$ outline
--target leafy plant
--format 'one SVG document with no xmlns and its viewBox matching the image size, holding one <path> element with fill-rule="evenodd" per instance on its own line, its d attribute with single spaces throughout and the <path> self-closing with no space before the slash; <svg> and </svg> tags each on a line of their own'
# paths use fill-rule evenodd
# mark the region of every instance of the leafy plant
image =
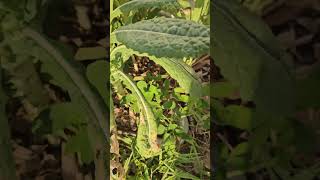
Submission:
<svg viewBox="0 0 320 180">
<path fill-rule="evenodd" d="M 176 138 L 163 138 L 164 142 L 160 146 L 158 135 L 164 134 L 168 135 L 174 133 L 164 133 L 162 128 L 167 129 L 160 123 L 168 119 L 163 114 L 164 109 L 171 109 L 178 113 L 175 107 L 175 102 L 166 102 L 162 105 L 165 94 L 162 90 L 158 89 L 158 84 L 151 81 L 140 81 L 136 84 L 131 76 L 125 73 L 125 66 L 130 60 L 134 60 L 136 56 L 147 58 L 159 65 L 167 72 L 170 77 L 176 80 L 181 88 L 181 92 L 190 95 L 185 101 L 188 105 L 185 114 L 189 115 L 193 114 L 192 108 L 198 105 L 199 98 L 205 95 L 203 88 L 193 69 L 187 64 L 185 60 L 199 57 L 208 53 L 210 44 L 209 27 L 200 23 L 200 19 L 204 18 L 205 10 L 192 16 L 199 23 L 189 20 L 186 15 L 179 12 L 182 8 L 178 1 L 174 0 L 163 1 L 159 0 L 144 1 L 138 0 L 125 2 L 111 1 L 111 27 L 111 50 L 110 54 L 111 68 L 111 83 L 116 93 L 123 95 L 122 102 L 132 108 L 135 113 L 139 114 L 137 134 L 131 145 L 133 150 L 133 160 L 131 154 L 126 162 L 133 162 L 136 166 L 141 167 L 146 166 L 143 159 L 151 162 L 159 157 L 159 165 L 149 167 L 145 167 L 140 170 L 145 172 L 137 177 L 148 179 L 153 178 L 153 174 L 159 172 L 163 175 L 162 178 L 183 178 L 188 173 L 162 166 L 163 163 L 173 164 L 176 160 L 175 144 Z M 171 158 L 166 155 L 172 150 L 165 148 L 168 143 L 174 150 Z M 209 1 L 201 1 L 202 6 L 204 4 L 208 5 Z M 191 179 L 198 179 L 190 174 Z M 182 116 L 180 116 L 179 121 L 183 121 Z M 119 178 L 115 173 L 113 178 Z M 169 17 L 162 17 L 166 14 Z M 121 93 L 124 89 L 125 93 Z"/>
<path fill-rule="evenodd" d="M 215 63 L 220 69 L 223 76 L 218 83 L 212 85 L 211 102 L 213 110 L 215 126 L 231 129 L 230 136 L 235 136 L 231 144 L 218 131 L 216 135 L 220 141 L 216 141 L 215 148 L 219 153 L 216 160 L 217 167 L 216 172 L 217 179 L 246 178 L 245 174 L 253 174 L 254 178 L 259 176 L 274 179 L 313 179 L 319 171 L 318 162 L 310 160 L 302 161 L 297 160 L 297 156 L 303 155 L 306 159 L 310 158 L 308 152 L 314 149 L 313 145 L 315 136 L 313 129 L 302 124 L 294 114 L 298 109 L 294 97 L 301 97 L 301 87 L 297 88 L 295 83 L 307 84 L 311 80 L 296 81 L 290 56 L 282 49 L 269 28 L 258 16 L 248 10 L 244 5 L 232 0 L 218 0 L 211 2 L 212 14 L 211 22 L 213 25 L 211 33 L 211 54 Z M 241 132 L 246 137 L 239 137 Z M 228 100 L 231 102 L 226 104 L 224 100 Z M 315 166 L 307 166 L 308 162 Z M 239 100 L 234 104 L 232 100 Z M 307 175 L 305 171 L 312 173 Z"/>
<path fill-rule="evenodd" d="M 63 137 L 67 140 L 66 147 L 66 151 L 71 152 L 78 152 L 81 162 L 85 163 L 96 162 L 96 178 L 104 179 L 107 175 L 106 170 L 99 168 L 99 161 L 104 162 L 107 155 L 106 148 L 109 137 L 108 128 L 109 119 L 107 102 L 109 101 L 107 94 L 107 87 L 105 81 L 101 81 L 100 75 L 105 73 L 105 79 L 107 78 L 107 66 L 101 66 L 97 67 L 91 64 L 87 70 L 79 63 L 74 61 L 73 55 L 68 47 L 57 41 L 50 39 L 43 33 L 42 20 L 40 15 L 46 15 L 45 8 L 49 6 L 50 1 L 41 1 L 28 0 L 21 2 L 1 1 L 0 5 L 1 33 L 1 70 L 4 69 L 8 78 L 7 81 L 3 81 L 3 85 L 10 84 L 10 88 L 7 93 L 14 92 L 13 97 L 19 98 L 22 102 L 29 103 L 39 111 L 33 116 L 34 126 L 33 131 L 36 133 L 54 134 Z M 44 83 L 61 88 L 71 100 L 51 103 L 48 93 L 44 87 Z M 74 129 L 75 135 L 69 138 L 65 133 L 66 128 Z M 105 65 L 106 61 L 98 61 L 94 63 Z M 94 72 L 100 72 L 99 76 L 92 75 Z M 99 155 L 98 151 L 106 152 Z M 105 67 L 106 69 L 99 69 L 99 67 Z M 37 65 L 41 65 L 38 71 Z M 7 103 L 1 99 L 1 103 Z"/>
</svg>

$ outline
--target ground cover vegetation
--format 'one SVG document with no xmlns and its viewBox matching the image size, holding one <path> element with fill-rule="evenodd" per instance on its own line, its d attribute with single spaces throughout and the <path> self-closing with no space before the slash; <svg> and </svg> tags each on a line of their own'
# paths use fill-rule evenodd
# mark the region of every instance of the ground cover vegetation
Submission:
<svg viewBox="0 0 320 180">
<path fill-rule="evenodd" d="M 115 179 L 209 179 L 211 167 L 215 179 L 278 179 L 311 180 L 319 178 L 319 85 L 319 2 L 315 0 L 211 0 L 209 13 L 209 1 L 137 0 L 94 1 L 80 0 L 69 1 L 57 0 L 0 0 L 0 7 L 0 166 L 0 179 L 74 179 L 79 178 L 104 179 L 109 175 Z M 213 127 L 213 165 L 209 163 L 210 123 Z M 109 74 L 112 84 L 108 86 Z M 208 56 L 210 43 L 211 58 Z M 105 142 L 110 136 L 110 142 Z M 209 91 L 211 96 L 209 104 Z M 105 168 L 110 164 L 110 169 Z"/>
<path fill-rule="evenodd" d="M 145 1 L 137 0 L 129 1 L 115 0 L 111 2 L 110 23 L 110 60 L 112 93 L 112 101 L 114 112 L 114 119 L 111 119 L 111 176 L 115 179 L 206 179 L 210 178 L 209 148 L 210 140 L 209 92 L 205 88 L 209 81 L 209 72 L 210 60 L 208 55 L 210 43 L 209 12 L 209 1 L 203 0 L 192 1 L 158 0 Z"/>
<path fill-rule="evenodd" d="M 256 0 L 250 1 L 216 0 L 211 2 L 211 54 L 214 64 L 212 70 L 213 75 L 211 93 L 212 116 L 214 124 L 214 148 L 215 154 L 214 171 L 216 179 L 280 179 L 311 180 L 319 178 L 319 136 L 318 132 L 319 122 L 318 110 L 319 106 L 319 50 L 318 46 L 319 40 L 319 23 L 313 24 L 319 16 L 319 1 L 262 1 Z"/>
<path fill-rule="evenodd" d="M 1 110 L 1 144 L 1 156 L 8 159 L 1 159 L 0 173 L 2 179 L 37 179 L 41 178 L 66 179 L 85 178 L 104 179 L 110 174 L 106 166 L 110 163 L 111 176 L 117 179 L 177 179 L 181 178 L 198 179 L 205 179 L 209 177 L 209 103 L 202 88 L 205 81 L 209 82 L 208 72 L 209 66 L 209 1 L 194 2 L 160 1 L 111 1 L 111 18 L 107 17 L 109 4 L 103 1 L 74 1 L 26 0 L 22 2 L 14 1 L 1 1 Z M 111 160 L 108 161 L 108 126 L 109 118 L 107 114 L 111 114 Z M 108 30 L 112 31 L 110 62 L 107 61 L 109 44 Z M 127 125 L 124 120 L 129 120 L 133 128 L 128 131 L 120 123 Z M 150 35 L 132 34 L 132 31 L 150 31 Z M 108 69 L 111 69 L 112 88 L 108 86 Z M 145 43 L 146 47 L 138 46 Z"/>
<path fill-rule="evenodd" d="M 107 71 L 108 67 L 106 59 L 108 53 L 107 49 L 108 45 L 107 40 L 108 35 L 107 6 L 103 1 L 68 1 L 34 0 L 13 1 L 1 0 L 0 5 L 0 23 L 1 91 L 1 131 L 0 144 L 0 179 L 6 180 L 23 179 L 77 179 L 81 178 L 104 179 L 108 176 L 108 132 L 107 123 L 109 122 L 108 111 Z"/>
</svg>

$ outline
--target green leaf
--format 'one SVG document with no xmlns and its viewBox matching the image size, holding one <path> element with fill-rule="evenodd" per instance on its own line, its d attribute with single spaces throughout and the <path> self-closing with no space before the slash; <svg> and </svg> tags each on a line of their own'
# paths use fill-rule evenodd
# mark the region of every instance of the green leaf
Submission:
<svg viewBox="0 0 320 180">
<path fill-rule="evenodd" d="M 149 58 L 157 64 L 158 64 L 165 69 L 170 76 L 178 82 L 181 87 L 185 90 L 185 93 L 190 93 L 191 97 L 195 98 L 199 98 L 203 93 L 202 90 L 202 86 L 200 81 L 193 69 L 181 60 L 176 59 L 164 58 L 159 58 L 151 57 Z"/>
<path fill-rule="evenodd" d="M 210 1 L 208 0 L 196 0 L 195 2 L 195 6 L 192 10 L 191 16 L 192 15 L 191 19 L 194 21 L 199 22 L 202 17 L 203 19 L 203 16 L 208 15 L 209 15 L 209 13 Z"/>
<path fill-rule="evenodd" d="M 107 75 L 108 77 L 109 66 L 108 62 L 104 60 L 100 60 L 93 63 L 89 64 L 87 68 L 86 69 L 86 75 L 91 84 L 97 89 L 105 102 L 105 104 L 108 104 L 109 103 L 110 93 L 108 85 L 109 84 Z"/>
<path fill-rule="evenodd" d="M 121 71 L 120 70 L 116 70 L 111 73 L 112 78 L 122 81 L 132 93 L 135 96 L 140 109 L 141 114 L 140 115 L 140 120 L 138 124 L 138 129 L 136 141 L 136 145 L 135 146 L 138 152 L 142 157 L 149 158 L 155 156 L 159 154 L 161 150 L 158 145 L 157 140 L 157 123 L 152 110 L 150 106 L 134 82 L 125 74 Z"/>
<path fill-rule="evenodd" d="M 129 48 L 142 53 L 148 53 L 149 55 L 153 55 L 157 57 L 177 58 L 190 57 L 198 57 L 205 54 L 209 53 L 210 38 L 209 37 L 209 28 L 191 21 L 179 19 L 169 18 L 160 17 L 149 20 L 145 20 L 132 24 L 118 28 L 114 33 L 118 41 L 122 43 Z"/>
<path fill-rule="evenodd" d="M 273 115 L 286 115 L 293 111 L 293 77 L 290 68 L 286 62 L 287 58 L 286 54 L 279 46 L 271 31 L 265 23 L 258 17 L 253 14 L 236 2 L 229 0 L 217 0 L 212 2 L 212 13 L 211 24 L 214 24 L 211 40 L 211 53 L 217 65 L 221 68 L 222 74 L 238 88 L 239 88 L 241 97 L 245 100 L 251 100 L 255 102 L 257 106 L 257 111 L 265 113 L 269 113 Z"/>
<path fill-rule="evenodd" d="M 33 40 L 36 44 L 33 45 L 31 53 L 39 58 L 43 64 L 41 70 L 50 74 L 54 75 L 52 83 L 54 83 L 61 87 L 67 89 L 69 94 L 71 98 L 72 103 L 78 104 L 82 106 L 82 110 L 86 112 L 90 117 L 90 121 L 92 121 L 87 123 L 93 123 L 96 127 L 100 131 L 105 135 L 105 139 L 108 139 L 108 132 L 109 128 L 106 127 L 108 122 L 109 122 L 107 114 L 107 107 L 99 94 L 89 82 L 85 76 L 82 67 L 72 61 L 72 55 L 67 51 L 66 46 L 58 50 L 59 44 L 48 41 L 46 38 L 37 32 L 29 28 L 25 28 L 22 33 L 27 37 Z M 26 49 L 31 48 L 27 47 Z"/>
<path fill-rule="evenodd" d="M 54 105 L 50 106 L 50 116 L 49 116 L 52 121 L 53 126 L 52 127 L 53 133 L 57 133 L 64 130 L 64 128 L 70 127 L 76 125 L 74 126 L 86 124 L 88 116 L 83 108 L 77 104 L 73 103 L 62 103 Z"/>
<path fill-rule="evenodd" d="M 114 10 L 111 14 L 111 20 L 116 17 L 119 16 L 124 13 L 129 13 L 132 11 L 136 11 L 142 8 L 153 8 L 170 9 L 174 8 L 175 9 L 179 8 L 179 3 L 177 3 L 177 0 L 133 0 L 123 4 Z"/>
<path fill-rule="evenodd" d="M 142 57 L 143 56 L 147 57 L 154 62 L 164 68 L 171 77 L 176 80 L 183 89 L 181 92 L 184 93 L 190 93 L 191 97 L 195 98 L 199 98 L 202 94 L 203 96 L 202 86 L 200 81 L 193 69 L 180 59 L 166 58 L 157 58 L 156 56 L 150 55 L 146 53 L 140 53 L 132 49 L 128 49 L 121 46 L 121 48 L 116 48 L 114 52 L 112 52 L 111 59 L 112 64 L 115 60 L 116 62 L 116 55 L 114 54 L 121 53 L 123 61 L 123 62 L 127 60 L 129 56 L 134 54 Z"/>
<path fill-rule="evenodd" d="M 68 153 L 79 153 L 81 159 L 83 163 L 89 164 L 94 158 L 94 149 L 91 144 L 90 141 L 87 129 L 85 128 L 81 128 L 81 130 L 74 136 L 73 136 L 69 139 L 68 140 L 65 147 L 65 152 Z"/>
<path fill-rule="evenodd" d="M 176 103 L 173 101 L 167 101 L 163 104 L 163 108 L 165 109 L 169 109 L 173 110 L 176 106 Z"/>
<path fill-rule="evenodd" d="M 197 177 L 188 172 L 184 171 L 180 169 L 178 169 L 175 171 L 176 177 L 180 179 L 180 178 L 194 180 L 199 180 L 201 179 Z"/>
<path fill-rule="evenodd" d="M 252 119 L 253 114 L 251 109 L 241 106 L 234 105 L 230 105 L 226 107 L 223 107 L 222 104 L 217 101 L 214 100 L 213 102 L 214 112 L 215 116 L 216 114 L 216 119 L 218 123 L 220 123 L 224 125 L 230 125 L 234 127 L 246 130 L 250 130 L 251 129 L 253 125 Z"/>
<path fill-rule="evenodd" d="M 248 143 L 246 142 L 242 143 L 241 143 L 236 146 L 232 151 L 230 155 L 231 157 L 244 155 L 244 154 L 248 153 L 249 149 L 250 148 Z"/>
</svg>

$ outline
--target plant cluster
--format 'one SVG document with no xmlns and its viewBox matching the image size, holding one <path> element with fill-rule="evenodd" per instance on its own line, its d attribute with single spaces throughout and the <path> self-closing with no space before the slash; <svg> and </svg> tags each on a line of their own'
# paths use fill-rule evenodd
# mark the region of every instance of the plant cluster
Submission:
<svg viewBox="0 0 320 180">
<path fill-rule="evenodd" d="M 9 130 L 5 107 L 9 103 L 15 102 L 27 112 L 27 118 L 32 124 L 32 132 L 42 138 L 50 140 L 54 137 L 63 141 L 65 153 L 77 153 L 80 165 L 95 163 L 95 178 L 104 180 L 109 174 L 105 167 L 108 153 L 108 145 L 107 141 L 109 137 L 108 128 L 109 119 L 108 114 L 109 109 L 108 105 L 107 74 L 108 64 L 105 57 L 103 59 L 91 61 L 85 65 L 77 61 L 70 47 L 60 41 L 49 38 L 44 32 L 45 26 L 49 24 L 45 20 L 48 16 L 50 8 L 63 5 L 63 1 L 30 0 L 14 1 L 5 0 L 0 2 L 0 41 L 1 99 L 1 124 L 6 124 L 0 129 L 1 134 L 0 141 L 6 143 L 1 145 L 1 157 L 12 157 L 9 135 Z M 0 165 L 0 178 L 15 180 L 14 159 L 4 161 L 0 163 L 9 163 Z M 4 94 L 9 98 L 2 98 Z"/>
<path fill-rule="evenodd" d="M 209 109 L 208 101 L 203 98 L 207 96 L 202 83 L 192 67 L 193 60 L 209 53 L 210 40 L 209 17 L 209 1 L 204 0 L 187 2 L 172 0 L 155 0 L 143 1 L 139 0 L 127 1 L 111 1 L 110 50 L 111 85 L 115 93 L 113 98 L 117 108 L 126 108 L 137 125 L 137 131 L 132 135 L 118 134 L 121 125 L 116 118 L 111 120 L 111 148 L 112 154 L 111 165 L 112 177 L 116 179 L 122 178 L 145 179 L 178 179 L 182 178 L 193 179 L 201 179 L 209 177 L 199 156 L 199 146 L 189 133 L 189 124 L 184 129 L 182 124 L 190 122 L 187 118 L 191 117 L 209 131 L 209 116 L 204 116 Z M 153 74 L 145 72 L 146 76 L 136 77 L 129 67 L 136 66 L 147 59 L 147 67 L 154 63 L 155 67 L 160 69 Z M 185 153 L 180 150 L 184 143 L 188 148 Z M 192 173 L 195 165 L 197 170 Z M 155 70 L 149 67 L 150 72 Z M 137 66 L 136 71 L 140 71 Z M 198 161 L 198 165 L 193 162 Z M 182 10 L 190 10 L 188 12 Z M 203 122 L 207 122 L 206 126 Z"/>
<path fill-rule="evenodd" d="M 247 178 L 247 177 L 273 179 L 312 179 L 319 174 L 319 162 L 313 158 L 316 151 L 316 129 L 303 123 L 304 118 L 297 116 L 297 112 L 304 111 L 308 108 L 318 108 L 318 103 L 317 95 L 305 91 L 317 83 L 316 79 L 320 76 L 318 68 L 301 79 L 297 79 L 291 56 L 282 48 L 270 29 L 252 10 L 257 13 L 266 5 L 260 1 L 253 1 L 257 3 L 247 3 L 252 1 L 245 1 L 243 5 L 232 0 L 216 0 L 211 3 L 211 25 L 213 25 L 211 33 L 211 54 L 215 65 L 219 67 L 220 71 L 212 85 L 211 101 L 213 113 L 216 142 L 214 148 L 216 153 L 216 179 Z"/>
</svg>

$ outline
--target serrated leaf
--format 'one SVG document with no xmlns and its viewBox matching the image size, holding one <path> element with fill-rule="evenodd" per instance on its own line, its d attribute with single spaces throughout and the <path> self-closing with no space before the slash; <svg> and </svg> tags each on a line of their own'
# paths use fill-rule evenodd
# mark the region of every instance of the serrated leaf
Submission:
<svg viewBox="0 0 320 180">
<path fill-rule="evenodd" d="M 118 41 L 122 43 L 129 48 L 139 52 L 140 53 L 148 53 L 149 55 L 153 55 L 157 57 L 177 58 L 192 57 L 198 57 L 204 54 L 209 53 L 209 47 L 210 43 L 209 32 L 210 32 L 209 28 L 203 25 L 198 24 L 194 22 L 186 20 L 161 17 L 148 20 L 140 21 L 136 23 L 120 27 L 114 33 Z"/>
<path fill-rule="evenodd" d="M 134 82 L 125 74 L 121 71 L 118 70 L 113 72 L 112 73 L 111 75 L 114 79 L 121 80 L 132 93 L 135 97 L 139 106 L 141 114 L 140 115 L 140 119 L 138 125 L 138 129 L 135 147 L 140 155 L 145 158 L 149 158 L 155 156 L 159 154 L 161 149 L 159 147 L 157 141 L 157 123 L 152 110 L 150 106 Z"/>
<path fill-rule="evenodd" d="M 229 0 L 217 0 L 212 2 L 212 13 L 211 24 L 214 24 L 211 40 L 211 54 L 214 59 L 216 64 L 221 68 L 222 74 L 238 88 L 239 88 L 241 97 L 245 100 L 252 100 L 256 103 L 258 111 L 275 115 L 286 115 L 293 111 L 293 77 L 289 67 L 286 62 L 286 53 L 279 47 L 277 42 L 271 31 L 263 21 L 236 2 Z"/>
</svg>

